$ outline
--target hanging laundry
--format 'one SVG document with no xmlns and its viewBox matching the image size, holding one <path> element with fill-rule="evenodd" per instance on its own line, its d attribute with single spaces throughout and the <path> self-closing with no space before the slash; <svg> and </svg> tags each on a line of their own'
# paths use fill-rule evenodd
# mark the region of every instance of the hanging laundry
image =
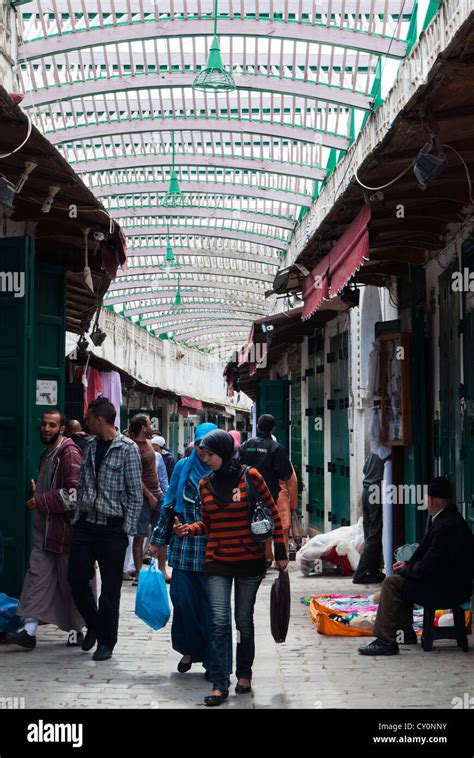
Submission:
<svg viewBox="0 0 474 758">
<path fill-rule="evenodd" d="M 84 415 L 87 413 L 88 405 L 99 396 L 103 394 L 103 386 L 100 372 L 95 368 L 88 366 L 79 366 L 76 370 L 74 378 L 74 381 L 78 383 L 82 382 L 85 388 L 84 399 Z"/>
<path fill-rule="evenodd" d="M 104 371 L 100 372 L 103 388 L 102 395 L 109 399 L 111 403 L 115 406 L 116 410 L 115 426 L 120 430 L 120 407 L 122 403 L 122 387 L 120 374 L 116 371 L 111 371 L 107 372 Z"/>
</svg>

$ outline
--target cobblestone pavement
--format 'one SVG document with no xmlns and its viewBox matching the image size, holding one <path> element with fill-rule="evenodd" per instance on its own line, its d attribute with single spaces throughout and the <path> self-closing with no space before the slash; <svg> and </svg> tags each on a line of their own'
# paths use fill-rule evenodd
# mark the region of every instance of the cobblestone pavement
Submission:
<svg viewBox="0 0 474 758">
<path fill-rule="evenodd" d="M 474 654 L 463 653 L 453 641 L 439 641 L 431 653 L 422 653 L 420 646 L 403 648 L 398 656 L 374 659 L 357 655 L 357 648 L 366 638 L 325 637 L 316 632 L 310 620 L 308 608 L 300 602 L 300 597 L 327 591 L 346 593 L 373 592 L 374 588 L 355 587 L 349 578 L 334 575 L 301 577 L 294 564 L 290 564 L 292 595 L 292 616 L 286 644 L 276 645 L 270 634 L 269 611 L 270 586 L 277 573 L 269 571 L 259 591 L 256 610 L 256 661 L 254 669 L 254 694 L 236 696 L 232 690 L 228 701 L 222 708 L 431 708 L 452 708 L 452 698 L 474 693 L 473 664 Z M 211 691 L 199 664 L 184 676 L 175 670 L 180 656 L 170 648 L 170 625 L 158 632 L 151 632 L 133 613 L 135 590 L 126 582 L 123 586 L 119 640 L 111 660 L 94 664 L 90 654 L 66 646 L 66 634 L 52 627 L 40 627 L 35 651 L 27 652 L 8 645 L 0 645 L 0 697 L 25 697 L 25 708 L 202 708 L 203 697 Z"/>
</svg>

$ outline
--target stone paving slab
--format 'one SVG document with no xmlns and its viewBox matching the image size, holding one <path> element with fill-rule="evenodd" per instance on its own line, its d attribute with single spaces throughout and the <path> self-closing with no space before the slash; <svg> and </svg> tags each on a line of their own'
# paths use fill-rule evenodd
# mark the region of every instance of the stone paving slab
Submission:
<svg viewBox="0 0 474 758">
<path fill-rule="evenodd" d="M 234 677 L 230 696 L 223 708 L 243 709 L 352 708 L 452 708 L 453 697 L 474 696 L 474 653 L 464 654 L 453 641 L 438 641 L 432 653 L 424 653 L 419 646 L 403 648 L 398 656 L 372 659 L 358 655 L 356 648 L 370 638 L 329 637 L 317 634 L 311 622 L 308 607 L 299 601 L 304 596 L 327 592 L 354 594 L 372 593 L 375 587 L 355 587 L 349 578 L 336 575 L 301 577 L 294 563 L 290 565 L 292 596 L 292 616 L 287 641 L 278 645 L 271 638 L 269 615 L 270 587 L 277 573 L 269 572 L 259 591 L 255 616 L 257 654 L 254 670 L 253 694 L 237 696 L 233 693 Z M 197 664 L 184 676 L 175 670 L 181 656 L 171 649 L 170 625 L 157 632 L 150 631 L 133 613 L 136 588 L 127 583 L 123 586 L 119 638 L 112 660 L 94 663 L 90 653 L 66 647 L 66 634 L 50 626 L 39 627 L 36 650 L 29 652 L 7 645 L 0 645 L 0 697 L 25 697 L 25 708 L 114 708 L 195 709 L 204 708 L 203 699 L 211 690 L 204 678 L 201 666 Z"/>
</svg>

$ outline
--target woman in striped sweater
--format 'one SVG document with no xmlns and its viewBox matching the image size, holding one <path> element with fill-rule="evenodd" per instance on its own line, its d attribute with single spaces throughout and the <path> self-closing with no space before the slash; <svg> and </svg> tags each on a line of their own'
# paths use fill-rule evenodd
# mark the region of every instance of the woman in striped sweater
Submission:
<svg viewBox="0 0 474 758">
<path fill-rule="evenodd" d="M 235 692 L 242 694 L 251 691 L 252 666 L 255 653 L 253 613 L 257 591 L 265 574 L 265 558 L 264 543 L 258 543 L 252 538 L 249 519 L 249 504 L 245 483 L 245 469 L 234 455 L 234 440 L 226 431 L 216 430 L 206 435 L 201 442 L 202 459 L 213 472 L 200 481 L 202 519 L 194 524 L 180 524 L 176 518 L 174 530 L 178 537 L 208 535 L 204 567 L 212 618 L 210 678 L 213 683 L 212 694 L 204 699 L 208 706 L 220 705 L 228 696 L 229 685 L 228 636 L 231 632 L 231 609 L 230 605 L 232 585 L 235 584 L 235 618 L 238 635 L 236 673 L 238 680 Z M 274 543 L 276 567 L 283 571 L 288 563 L 280 517 L 274 502 L 262 477 L 256 469 L 250 467 L 249 474 L 260 495 L 271 511 L 275 524 Z"/>
</svg>

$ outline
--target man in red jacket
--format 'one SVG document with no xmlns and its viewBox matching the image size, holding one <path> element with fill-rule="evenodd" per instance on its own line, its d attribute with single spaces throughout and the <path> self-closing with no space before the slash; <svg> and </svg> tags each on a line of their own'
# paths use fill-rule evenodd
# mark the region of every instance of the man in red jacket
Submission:
<svg viewBox="0 0 474 758">
<path fill-rule="evenodd" d="M 33 495 L 25 504 L 33 513 L 33 543 L 29 566 L 23 586 L 17 613 L 24 620 L 24 628 L 19 634 L 6 634 L 5 640 L 28 650 L 36 647 L 36 632 L 38 624 L 52 624 L 69 633 L 68 645 L 82 645 L 82 630 L 84 622 L 73 602 L 67 575 L 71 529 L 70 523 L 77 500 L 77 488 L 82 457 L 82 452 L 72 440 L 64 437 L 65 418 L 58 409 L 43 412 L 40 434 L 42 443 L 47 446 L 41 457 L 37 483 L 32 482 Z"/>
</svg>

